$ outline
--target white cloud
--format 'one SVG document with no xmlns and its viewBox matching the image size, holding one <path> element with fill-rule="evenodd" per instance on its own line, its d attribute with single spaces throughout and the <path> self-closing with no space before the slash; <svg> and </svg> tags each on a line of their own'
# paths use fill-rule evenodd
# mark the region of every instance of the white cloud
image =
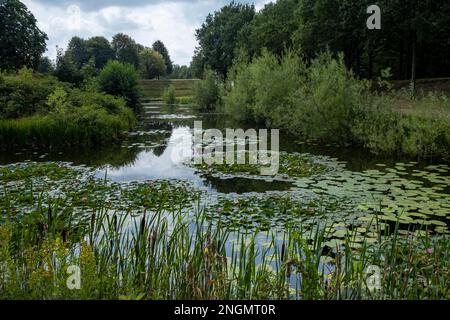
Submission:
<svg viewBox="0 0 450 320">
<path fill-rule="evenodd" d="M 162 40 L 167 47 L 175 64 L 189 64 L 197 43 L 195 37 L 195 29 L 201 25 L 208 13 L 217 10 L 230 1 L 199 0 L 190 2 L 177 0 L 167 1 L 153 1 L 153 4 L 143 4 L 152 2 L 135 0 L 131 5 L 128 1 L 104 1 L 96 7 L 86 6 L 87 2 L 67 1 L 29 0 L 22 0 L 36 17 L 39 26 L 49 37 L 47 44 L 48 51 L 47 55 L 54 59 L 56 55 L 56 46 L 65 48 L 69 40 L 74 36 L 79 36 L 83 38 L 88 38 L 94 36 L 104 36 L 111 39 L 114 34 L 121 32 L 129 35 L 144 46 L 151 46 L 154 41 Z M 270 0 L 260 0 L 255 3 L 256 10 L 261 9 Z M 115 4 L 108 7 L 108 3 Z"/>
</svg>

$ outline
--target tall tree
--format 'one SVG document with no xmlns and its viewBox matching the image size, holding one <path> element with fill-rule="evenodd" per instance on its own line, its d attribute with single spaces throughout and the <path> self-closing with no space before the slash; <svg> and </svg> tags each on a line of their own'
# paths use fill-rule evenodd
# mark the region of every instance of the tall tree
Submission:
<svg viewBox="0 0 450 320">
<path fill-rule="evenodd" d="M 166 69 L 165 61 L 161 54 L 151 49 L 148 48 L 143 50 L 140 54 L 140 69 L 142 77 L 149 79 L 154 79 L 159 77 L 165 75 Z"/>
<path fill-rule="evenodd" d="M 139 66 L 139 54 L 137 45 L 135 41 L 129 36 L 122 33 L 118 33 L 113 37 L 112 44 L 112 48 L 115 54 L 115 58 L 119 61 L 123 63 L 128 63 L 132 65 L 137 69 Z"/>
<path fill-rule="evenodd" d="M 90 53 L 89 53 L 87 41 L 79 37 L 75 36 L 70 40 L 65 54 L 69 56 L 72 60 L 76 66 L 76 67 L 80 69 L 81 67 L 89 61 L 90 57 Z"/>
<path fill-rule="evenodd" d="M 236 47 L 240 37 L 241 31 L 245 29 L 253 19 L 255 14 L 255 10 L 254 5 L 240 4 L 232 2 L 228 5 L 223 7 L 221 10 L 207 16 L 206 20 L 196 32 L 196 37 L 199 43 L 198 51 L 201 53 L 197 56 L 204 59 L 203 64 L 215 71 L 222 76 L 225 77 L 234 60 Z"/>
<path fill-rule="evenodd" d="M 37 27 L 36 19 L 23 3 L 17 0 L 2 0 L 0 3 L 0 70 L 17 70 L 24 66 L 35 68 L 38 66 L 41 55 L 46 51 L 46 45 L 47 35 Z"/>
<path fill-rule="evenodd" d="M 93 37 L 87 40 L 87 44 L 90 56 L 94 58 L 95 64 L 96 69 L 102 69 L 106 64 L 110 60 L 114 60 L 115 57 L 114 52 L 109 41 L 105 37 L 96 36 L 98 37 Z"/>
<path fill-rule="evenodd" d="M 269 51 L 279 55 L 283 52 L 285 48 L 290 48 L 292 45 L 292 32 L 296 29 L 297 23 L 295 12 L 298 7 L 300 0 L 279 0 L 276 2 L 271 2 L 264 7 L 260 12 L 258 12 L 253 20 L 246 29 L 244 28 L 241 33 L 241 37 L 239 41 L 239 47 L 245 48 L 250 56 L 259 55 L 263 47 Z"/>
<path fill-rule="evenodd" d="M 162 41 L 158 40 L 155 42 L 154 42 L 152 46 L 153 50 L 161 54 L 163 57 L 165 61 L 166 68 L 166 72 L 168 75 L 172 74 L 173 70 L 173 62 L 172 62 L 168 51 L 166 47 Z"/>
</svg>

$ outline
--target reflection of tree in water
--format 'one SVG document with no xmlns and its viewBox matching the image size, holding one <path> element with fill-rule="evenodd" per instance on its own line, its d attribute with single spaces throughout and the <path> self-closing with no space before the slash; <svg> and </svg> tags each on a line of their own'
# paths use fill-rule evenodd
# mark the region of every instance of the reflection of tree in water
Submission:
<svg viewBox="0 0 450 320">
<path fill-rule="evenodd" d="M 292 188 L 293 184 L 289 182 L 278 181 L 274 181 L 268 182 L 269 181 L 242 178 L 222 179 L 217 177 L 207 176 L 206 179 L 207 185 L 218 192 L 227 194 L 228 193 L 235 193 L 240 194 L 252 192 L 256 192 L 260 193 L 268 191 L 286 191 Z"/>
</svg>

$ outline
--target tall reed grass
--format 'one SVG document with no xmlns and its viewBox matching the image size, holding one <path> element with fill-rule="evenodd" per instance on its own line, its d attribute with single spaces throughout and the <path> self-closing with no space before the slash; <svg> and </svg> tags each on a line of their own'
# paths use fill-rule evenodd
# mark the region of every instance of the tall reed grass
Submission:
<svg viewBox="0 0 450 320">
<path fill-rule="evenodd" d="M 447 299 L 449 295 L 449 239 L 412 236 L 400 236 L 397 227 L 389 237 L 380 237 L 376 244 L 364 241 L 360 249 L 352 250 L 350 244 L 354 235 L 348 233 L 345 246 L 331 250 L 325 246 L 327 226 L 320 226 L 307 234 L 299 226 L 280 232 L 270 232 L 255 234 L 244 231 L 231 231 L 219 221 L 208 221 L 199 206 L 192 212 L 187 212 L 181 204 L 171 203 L 168 211 L 163 205 L 155 212 L 144 212 L 140 215 L 112 212 L 106 209 L 106 201 L 101 200 L 84 216 L 77 216 L 72 208 L 64 204 L 64 199 L 51 199 L 41 194 L 36 200 L 36 209 L 22 217 L 16 214 L 12 206 L 5 205 L 5 222 L 0 225 L 0 299 Z M 68 265 L 80 266 L 81 272 L 81 289 L 69 290 L 66 285 Z M 367 269 L 372 265 L 379 267 L 379 287 L 370 291 L 371 276 Z"/>
</svg>

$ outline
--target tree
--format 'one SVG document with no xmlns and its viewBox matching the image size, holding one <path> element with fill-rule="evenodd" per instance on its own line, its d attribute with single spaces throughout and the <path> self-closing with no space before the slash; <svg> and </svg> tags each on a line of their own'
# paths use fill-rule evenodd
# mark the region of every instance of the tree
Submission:
<svg viewBox="0 0 450 320">
<path fill-rule="evenodd" d="M 101 71 L 97 79 L 99 88 L 102 92 L 113 95 L 123 97 L 130 107 L 138 111 L 139 101 L 139 78 L 135 68 L 130 64 L 125 64 L 118 61 L 109 61 L 105 67 Z"/>
<path fill-rule="evenodd" d="M 2 0 L 0 3 L 0 70 L 17 70 L 24 66 L 36 68 L 39 62 L 40 57 L 46 50 L 46 45 L 47 35 L 37 27 L 36 20 L 33 15 L 24 4 L 17 0 Z"/>
<path fill-rule="evenodd" d="M 119 61 L 123 63 L 128 63 L 132 65 L 137 69 L 139 66 L 139 54 L 137 45 L 135 41 L 129 36 L 122 33 L 118 33 L 113 37 L 112 44 L 112 48 L 115 54 L 115 58 Z"/>
<path fill-rule="evenodd" d="M 196 37 L 199 43 L 198 51 L 201 52 L 199 56 L 203 57 L 203 63 L 225 78 L 227 73 L 233 62 L 235 50 L 242 30 L 253 20 L 255 13 L 255 9 L 253 5 L 239 4 L 232 2 L 228 5 L 223 7 L 220 11 L 216 11 L 214 15 L 209 14 L 200 29 L 196 30 Z"/>
<path fill-rule="evenodd" d="M 270 52 L 280 55 L 287 48 L 292 47 L 292 35 L 297 26 L 297 19 L 294 13 L 298 7 L 300 0 L 279 0 L 276 2 L 271 2 L 264 7 L 261 11 L 257 13 L 255 17 L 250 24 L 241 31 L 241 36 L 239 40 L 239 48 L 245 48 L 249 56 L 259 55 L 262 48 L 265 48 Z"/>
<path fill-rule="evenodd" d="M 56 64 L 55 75 L 60 81 L 72 83 L 77 84 L 83 81 L 83 77 L 76 65 L 73 61 L 70 55 L 64 54 L 63 49 L 57 47 L 57 55 Z"/>
<path fill-rule="evenodd" d="M 172 62 L 169 54 L 167 49 L 162 41 L 158 40 L 155 42 L 154 42 L 152 46 L 153 50 L 161 54 L 163 57 L 165 61 L 166 68 L 166 72 L 168 75 L 172 74 L 173 70 L 173 62 Z"/>
<path fill-rule="evenodd" d="M 93 37 L 87 40 L 87 44 L 90 57 L 93 57 L 95 62 L 95 67 L 99 70 L 105 66 L 109 60 L 114 60 L 115 56 L 114 57 L 114 52 L 109 41 L 106 38 L 97 36 L 98 37 Z"/>
<path fill-rule="evenodd" d="M 164 58 L 161 54 L 151 49 L 148 48 L 143 50 L 140 54 L 140 68 L 141 74 L 144 78 L 149 79 L 153 79 L 165 75 L 166 71 L 166 67 Z"/>
<path fill-rule="evenodd" d="M 78 69 L 82 68 L 84 64 L 85 64 L 89 61 L 90 57 L 87 41 L 79 37 L 74 36 L 71 40 L 70 40 L 66 51 L 66 55 L 68 55 L 74 63 Z"/>
<path fill-rule="evenodd" d="M 54 64 L 50 58 L 45 56 L 43 56 L 39 59 L 39 63 L 38 66 L 36 70 L 40 73 L 45 74 L 52 74 L 55 70 Z"/>
</svg>

